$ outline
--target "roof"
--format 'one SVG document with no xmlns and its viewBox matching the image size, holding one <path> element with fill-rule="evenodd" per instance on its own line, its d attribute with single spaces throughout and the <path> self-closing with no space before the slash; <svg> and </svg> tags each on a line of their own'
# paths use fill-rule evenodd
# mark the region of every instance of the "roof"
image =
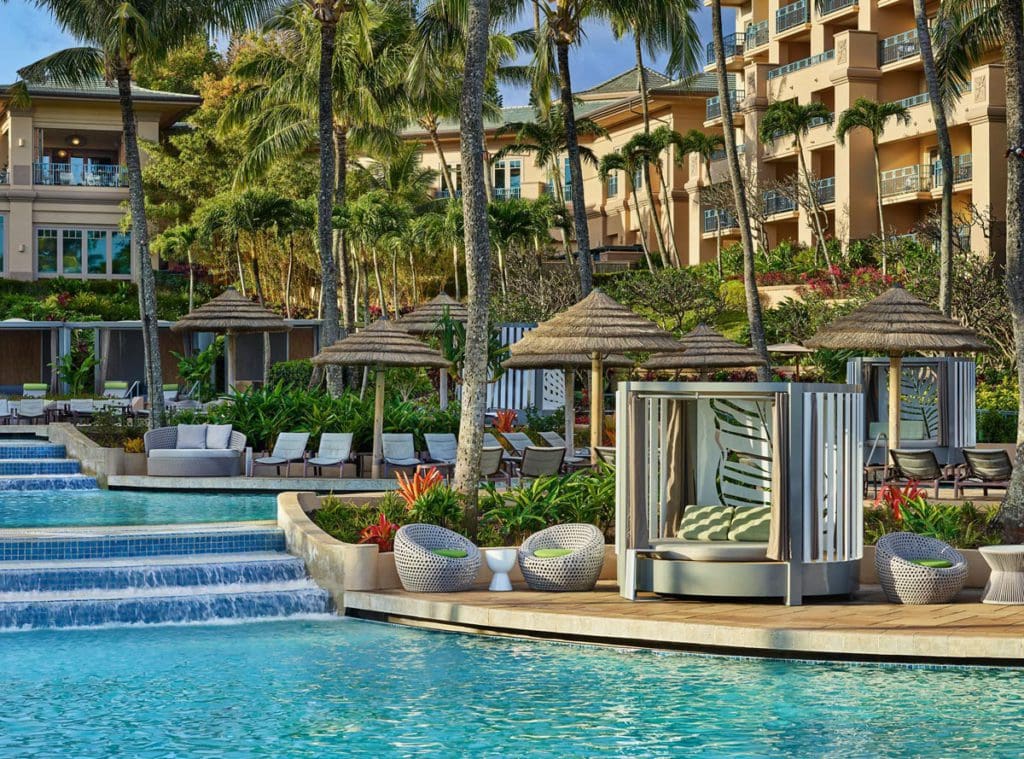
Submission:
<svg viewBox="0 0 1024 759">
<path fill-rule="evenodd" d="M 752 349 L 729 340 L 719 333 L 705 325 L 700 325 L 680 339 L 681 352 L 673 352 L 656 355 L 647 361 L 643 367 L 654 370 L 661 369 L 695 369 L 703 371 L 712 369 L 763 366 L 767 363 Z"/>
<path fill-rule="evenodd" d="M 311 361 L 318 365 L 393 366 L 449 368 L 450 364 L 440 353 L 419 340 L 394 321 L 383 319 L 374 322 L 363 330 L 349 335 L 337 342 L 322 349 Z"/>
<path fill-rule="evenodd" d="M 428 335 L 438 331 L 439 322 L 447 312 L 454 321 L 466 322 L 468 318 L 468 313 L 466 307 L 443 292 L 432 300 L 417 307 L 410 313 L 402 316 L 397 323 L 412 335 Z"/>
<path fill-rule="evenodd" d="M 223 293 L 191 311 L 171 327 L 174 332 L 216 332 L 239 333 L 279 332 L 289 331 L 291 327 L 277 314 L 251 301 L 232 288 L 227 288 Z"/>
<path fill-rule="evenodd" d="M 676 94 L 703 93 L 717 94 L 718 90 L 717 74 L 712 72 L 699 74 L 689 77 L 681 78 L 657 87 L 651 85 L 649 90 L 653 93 Z M 729 89 L 737 89 L 737 74 L 731 72 L 727 74 Z"/>
<path fill-rule="evenodd" d="M 590 99 L 590 96 L 603 96 L 620 95 L 624 93 L 639 93 L 639 85 L 636 67 L 632 67 L 586 90 L 575 93 L 577 97 Z M 667 76 L 648 67 L 645 67 L 648 89 L 663 87 L 668 85 L 672 82 Z"/>
<path fill-rule="evenodd" d="M 80 85 L 72 87 L 48 81 L 27 83 L 29 97 L 40 97 L 115 100 L 119 97 L 116 83 L 109 83 L 97 77 Z M 199 105 L 203 101 L 199 95 L 160 91 L 141 87 L 133 82 L 132 87 L 133 99 L 142 102 L 164 102 L 185 105 Z M 0 97 L 7 95 L 14 84 L 0 85 Z"/>
</svg>

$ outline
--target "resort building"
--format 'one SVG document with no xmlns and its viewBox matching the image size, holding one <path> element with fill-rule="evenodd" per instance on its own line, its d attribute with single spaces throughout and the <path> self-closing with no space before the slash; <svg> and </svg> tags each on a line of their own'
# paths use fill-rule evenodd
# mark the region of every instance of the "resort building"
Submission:
<svg viewBox="0 0 1024 759">
<path fill-rule="evenodd" d="M 809 244 L 814 238 L 809 210 L 775 187 L 793 182 L 801 169 L 792 136 L 763 143 L 758 136 L 761 118 L 772 101 L 823 102 L 836 118 L 860 97 L 879 102 L 900 101 L 909 110 L 910 123 L 888 122 L 880 141 L 881 190 L 887 233 L 912 235 L 929 213 L 938 208 L 941 196 L 941 174 L 933 116 L 926 85 L 911 0 L 723 0 L 736 9 L 736 31 L 725 39 L 727 69 L 741 78 L 733 94 L 735 131 L 743 147 L 747 170 L 760 197 L 759 211 L 770 245 L 791 238 Z M 955 173 L 954 211 L 962 248 L 981 253 L 1002 254 L 1006 181 L 1005 87 L 1003 69 L 995 56 L 974 69 L 970 86 L 948 114 Z M 824 120 L 803 139 L 805 160 L 825 218 L 825 234 L 846 242 L 878 234 L 876 177 L 870 133 L 855 129 L 840 146 L 830 125 Z M 730 214 L 721 214 L 723 236 L 739 238 Z M 709 101 L 705 127 L 721 129 L 721 119 Z M 728 181 L 724 165 L 712 169 L 712 182 Z M 707 210 L 708 230 L 716 231 L 714 210 Z M 930 2 L 929 9 L 934 16 L 940 3 Z"/>
<path fill-rule="evenodd" d="M 134 275 L 130 232 L 120 229 L 128 194 L 120 107 L 116 87 L 98 80 L 92 85 L 72 89 L 47 83 L 28 86 L 29 103 L 12 102 L 12 86 L 0 87 L 0 271 L 4 278 L 26 280 L 50 277 L 93 279 L 131 279 Z M 140 140 L 157 142 L 164 131 L 201 102 L 197 96 L 133 88 Z"/>
</svg>

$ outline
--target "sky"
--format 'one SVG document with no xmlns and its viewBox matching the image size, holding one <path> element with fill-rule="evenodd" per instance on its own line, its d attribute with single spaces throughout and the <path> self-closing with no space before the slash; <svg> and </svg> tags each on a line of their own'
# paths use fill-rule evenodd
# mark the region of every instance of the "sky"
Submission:
<svg viewBox="0 0 1024 759">
<path fill-rule="evenodd" d="M 62 48 L 74 45 L 74 40 L 57 30 L 47 11 L 38 9 L 30 0 L 10 0 L 5 4 L 0 2 L 0 28 L 4 33 L 4 44 L 0 46 L 0 83 L 14 82 L 17 69 Z M 588 26 L 586 43 L 573 51 L 571 65 L 574 90 L 580 91 L 612 77 L 635 65 L 632 45 L 629 40 L 615 41 L 606 25 L 592 24 Z M 523 90 L 504 90 L 505 105 L 525 104 L 527 95 Z M 702 8 L 698 18 L 702 39 L 709 39 L 710 17 L 707 9 Z M 653 67 L 659 69 L 656 60 Z M 725 24 L 728 29 L 729 23 L 727 18 Z"/>
</svg>

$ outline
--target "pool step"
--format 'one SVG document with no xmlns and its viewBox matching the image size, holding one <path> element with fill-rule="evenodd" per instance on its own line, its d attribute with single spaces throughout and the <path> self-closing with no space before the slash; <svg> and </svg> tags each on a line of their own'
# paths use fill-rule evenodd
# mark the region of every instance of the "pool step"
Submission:
<svg viewBox="0 0 1024 759">
<path fill-rule="evenodd" d="M 0 491 L 28 491 L 51 490 L 98 490 L 97 480 L 93 477 L 80 474 L 19 474 L 0 476 Z"/>
<path fill-rule="evenodd" d="M 11 459 L 0 459 L 0 476 L 25 475 L 51 475 L 78 474 L 81 466 L 77 460 L 64 458 L 13 458 Z"/>
<path fill-rule="evenodd" d="M 65 445 L 41 442 L 27 441 L 17 444 L 8 442 L 0 443 L 0 460 L 15 459 L 62 459 L 66 457 Z"/>
</svg>

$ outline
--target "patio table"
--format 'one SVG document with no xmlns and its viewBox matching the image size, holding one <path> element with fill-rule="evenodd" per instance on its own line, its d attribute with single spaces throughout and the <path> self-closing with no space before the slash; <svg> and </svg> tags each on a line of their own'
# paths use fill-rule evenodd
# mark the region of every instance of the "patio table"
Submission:
<svg viewBox="0 0 1024 759">
<path fill-rule="evenodd" d="M 979 547 L 979 551 L 991 569 L 991 573 L 983 595 L 982 603 L 1013 605 L 1024 605 L 1024 545 L 996 545 Z"/>
</svg>

